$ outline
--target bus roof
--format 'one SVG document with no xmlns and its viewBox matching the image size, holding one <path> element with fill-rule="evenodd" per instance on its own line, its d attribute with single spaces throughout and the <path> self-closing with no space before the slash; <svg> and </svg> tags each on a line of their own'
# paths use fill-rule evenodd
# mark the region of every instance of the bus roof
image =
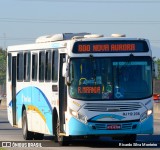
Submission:
<svg viewBox="0 0 160 150">
<path fill-rule="evenodd" d="M 103 35 L 98 34 L 94 34 L 83 32 L 85 33 L 70 33 L 58 34 L 52 35 L 42 36 L 36 39 L 36 42 L 31 44 L 16 45 L 12 46 L 8 46 L 8 51 L 15 51 L 32 50 L 49 49 L 53 48 L 51 49 L 63 48 L 67 47 L 69 43 L 73 43 L 77 41 L 91 41 L 108 40 L 143 40 L 148 42 L 148 40 L 147 39 L 133 38 L 126 38 L 124 35 L 114 34 L 111 35 L 116 35 L 117 36 L 107 37 L 103 37 Z"/>
</svg>

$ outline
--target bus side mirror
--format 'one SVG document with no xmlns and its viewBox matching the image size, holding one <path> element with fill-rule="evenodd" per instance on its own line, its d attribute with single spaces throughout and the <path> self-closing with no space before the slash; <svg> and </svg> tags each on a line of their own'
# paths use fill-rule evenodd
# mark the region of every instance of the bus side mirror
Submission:
<svg viewBox="0 0 160 150">
<path fill-rule="evenodd" d="M 67 76 L 68 78 L 68 66 L 66 62 L 64 62 L 63 65 L 62 72 L 62 76 L 66 78 Z"/>
<path fill-rule="evenodd" d="M 158 64 L 154 62 L 153 63 L 153 76 L 154 78 L 158 78 L 158 73 L 159 75 L 158 70 Z"/>
<path fill-rule="evenodd" d="M 71 82 L 69 76 L 69 63 L 64 62 L 63 65 L 62 71 L 62 75 L 65 79 L 65 84 L 69 86 L 71 85 Z"/>
</svg>

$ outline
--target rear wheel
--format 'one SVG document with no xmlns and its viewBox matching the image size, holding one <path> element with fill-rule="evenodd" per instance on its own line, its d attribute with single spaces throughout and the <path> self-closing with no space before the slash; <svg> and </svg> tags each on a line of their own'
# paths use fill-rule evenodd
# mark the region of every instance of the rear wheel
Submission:
<svg viewBox="0 0 160 150">
<path fill-rule="evenodd" d="M 34 134 L 34 132 L 28 131 L 28 126 L 27 119 L 27 115 L 26 110 L 23 111 L 22 122 L 22 126 L 23 138 L 26 140 L 33 140 Z"/>
<path fill-rule="evenodd" d="M 91 140 L 96 140 L 94 139 L 98 140 L 100 136 L 96 135 L 88 135 L 90 136 L 85 136 L 85 138 Z"/>
<path fill-rule="evenodd" d="M 44 136 L 44 134 L 38 133 L 34 133 L 34 140 L 43 140 Z"/>
</svg>

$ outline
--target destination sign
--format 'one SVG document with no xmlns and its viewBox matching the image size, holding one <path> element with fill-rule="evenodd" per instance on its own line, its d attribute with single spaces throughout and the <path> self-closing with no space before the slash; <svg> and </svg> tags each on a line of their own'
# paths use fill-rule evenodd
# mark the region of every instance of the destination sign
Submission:
<svg viewBox="0 0 160 150">
<path fill-rule="evenodd" d="M 131 53 L 138 52 L 148 52 L 149 49 L 147 43 L 144 41 L 132 41 L 124 40 L 122 41 L 118 40 L 120 41 L 80 41 L 75 43 L 73 47 L 73 53 L 111 53 L 128 52 L 133 52 Z"/>
<path fill-rule="evenodd" d="M 102 91 L 101 86 L 78 86 L 78 94 L 101 94 Z"/>
</svg>

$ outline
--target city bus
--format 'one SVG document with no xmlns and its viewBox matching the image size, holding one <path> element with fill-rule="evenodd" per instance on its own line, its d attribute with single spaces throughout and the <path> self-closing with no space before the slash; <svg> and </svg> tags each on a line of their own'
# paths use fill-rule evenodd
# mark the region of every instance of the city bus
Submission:
<svg viewBox="0 0 160 150">
<path fill-rule="evenodd" d="M 153 78 L 153 66 L 152 55 L 149 40 L 140 38 L 129 38 L 122 35 L 114 34 L 109 37 L 105 37 L 99 34 L 83 33 L 65 33 L 61 34 L 42 36 L 36 39 L 35 43 L 22 45 L 8 46 L 7 53 L 7 101 L 8 119 L 11 125 L 18 128 L 22 128 L 24 140 L 44 139 L 44 134 L 54 136 L 55 141 L 62 145 L 67 145 L 75 138 L 108 136 L 117 139 L 130 142 L 136 141 L 137 134 L 153 134 L 153 100 L 152 96 L 153 92 L 152 82 Z"/>
</svg>

